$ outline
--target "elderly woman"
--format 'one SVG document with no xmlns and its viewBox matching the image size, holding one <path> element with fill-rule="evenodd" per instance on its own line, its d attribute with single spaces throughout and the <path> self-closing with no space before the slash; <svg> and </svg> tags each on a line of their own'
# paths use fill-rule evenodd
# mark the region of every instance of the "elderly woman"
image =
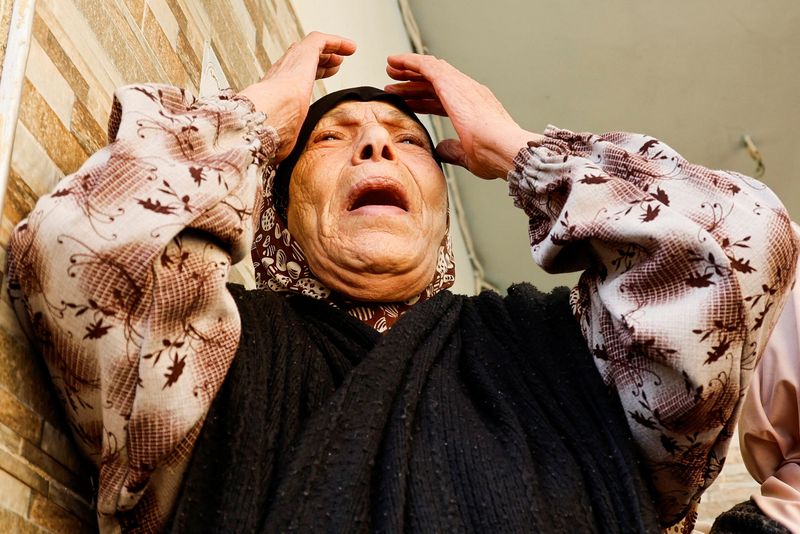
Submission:
<svg viewBox="0 0 800 534">
<path fill-rule="evenodd" d="M 9 253 L 9 288 L 18 314 L 40 346 L 80 444 L 99 466 L 98 518 L 103 531 L 457 531 L 632 532 L 693 523 L 693 506 L 720 469 L 743 394 L 791 281 L 798 250 L 781 204 L 763 185 L 734 173 L 714 172 L 686 162 L 669 147 L 650 137 L 621 133 L 598 136 L 548 128 L 544 136 L 521 130 L 487 89 L 432 56 L 390 56 L 387 73 L 399 82 L 381 91 L 364 87 L 331 94 L 308 108 L 313 80 L 332 75 L 356 46 L 344 38 L 314 33 L 288 50 L 261 81 L 239 93 L 198 100 L 175 88 L 143 84 L 118 90 L 109 129 L 111 143 L 58 185 L 15 230 Z M 481 178 L 507 178 L 516 205 L 528 213 L 534 258 L 550 271 L 585 269 L 578 287 L 545 295 L 524 284 L 510 287 L 507 295 L 456 296 L 445 290 L 453 283 L 445 182 L 438 161 L 462 165 Z M 434 146 L 413 112 L 447 114 L 459 137 Z M 231 263 L 245 258 L 251 247 L 260 291 L 225 285 Z"/>
</svg>

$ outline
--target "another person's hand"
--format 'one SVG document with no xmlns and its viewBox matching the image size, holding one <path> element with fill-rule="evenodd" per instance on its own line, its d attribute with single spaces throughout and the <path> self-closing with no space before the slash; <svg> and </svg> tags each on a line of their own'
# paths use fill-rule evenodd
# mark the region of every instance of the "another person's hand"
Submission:
<svg viewBox="0 0 800 534">
<path fill-rule="evenodd" d="M 542 136 L 524 130 L 516 123 L 489 89 L 464 74 L 444 61 L 431 56 L 415 54 L 402 54 L 388 57 L 387 73 L 392 78 L 401 82 L 386 86 L 385 90 L 403 97 L 415 112 L 449 116 L 459 138 L 441 141 L 436 149 L 443 161 L 464 167 L 477 176 L 489 179 L 504 177 L 513 167 L 513 160 L 519 150 L 530 141 L 539 141 Z"/>
<path fill-rule="evenodd" d="M 316 32 L 312 32 L 299 42 L 292 44 L 280 59 L 272 65 L 262 80 L 242 90 L 239 94 L 246 97 L 253 102 L 257 110 L 266 112 L 268 123 L 277 129 L 281 140 L 276 158 L 278 163 L 291 152 L 309 107 L 314 80 L 332 76 L 337 72 L 345 57 L 355 53 L 356 46 L 353 41 L 339 36 Z"/>
</svg>

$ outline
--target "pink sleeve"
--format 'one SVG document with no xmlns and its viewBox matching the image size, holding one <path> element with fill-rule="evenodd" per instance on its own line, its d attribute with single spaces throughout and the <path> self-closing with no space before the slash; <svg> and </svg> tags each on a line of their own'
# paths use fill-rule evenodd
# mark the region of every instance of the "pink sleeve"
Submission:
<svg viewBox="0 0 800 534">
<path fill-rule="evenodd" d="M 761 485 L 761 493 L 753 497 L 760 508 L 768 515 L 787 526 L 794 532 L 800 532 L 800 282 L 796 282 L 790 297 L 770 338 L 746 399 L 740 422 L 740 436 L 742 453 L 750 473 Z M 797 273 L 800 277 L 800 263 Z"/>
</svg>

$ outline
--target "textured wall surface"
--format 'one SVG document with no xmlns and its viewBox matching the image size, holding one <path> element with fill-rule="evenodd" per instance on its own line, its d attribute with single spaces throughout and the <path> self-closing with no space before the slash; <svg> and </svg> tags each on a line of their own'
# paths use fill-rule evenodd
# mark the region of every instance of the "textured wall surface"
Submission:
<svg viewBox="0 0 800 534">
<path fill-rule="evenodd" d="M 259 79 L 275 57 L 302 33 L 289 0 L 38 0 L 33 25 L 33 38 L 23 87 L 21 105 L 12 158 L 12 166 L 0 228 L 0 263 L 3 267 L 10 229 L 28 213 L 39 196 L 49 191 L 61 177 L 76 170 L 87 156 L 106 143 L 106 125 L 115 87 L 133 82 L 154 81 L 180 85 L 197 94 L 203 69 L 203 54 L 208 42 L 232 88 L 241 88 Z M 28 345 L 14 317 L 4 288 L 0 300 L 0 532 L 92 532 L 95 528 L 89 467 L 81 463 L 42 363 Z M 12 0 L 1 0 L 0 5 L 0 51 L 4 51 Z"/>
<path fill-rule="evenodd" d="M 2 63 L 4 58 L 9 28 L 10 26 L 10 21 L 13 5 L 12 0 L 0 0 L 0 76 L 2 73 Z"/>
</svg>

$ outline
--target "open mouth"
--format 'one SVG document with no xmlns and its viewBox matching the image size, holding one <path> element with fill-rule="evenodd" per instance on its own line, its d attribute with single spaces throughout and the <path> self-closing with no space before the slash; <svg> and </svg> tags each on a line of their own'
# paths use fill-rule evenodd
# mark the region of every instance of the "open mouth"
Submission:
<svg viewBox="0 0 800 534">
<path fill-rule="evenodd" d="M 369 206 L 376 206 L 395 207 L 408 212 L 409 206 L 405 193 L 401 187 L 393 181 L 385 180 L 364 180 L 354 186 L 349 195 L 348 210 L 351 212 Z"/>
</svg>

